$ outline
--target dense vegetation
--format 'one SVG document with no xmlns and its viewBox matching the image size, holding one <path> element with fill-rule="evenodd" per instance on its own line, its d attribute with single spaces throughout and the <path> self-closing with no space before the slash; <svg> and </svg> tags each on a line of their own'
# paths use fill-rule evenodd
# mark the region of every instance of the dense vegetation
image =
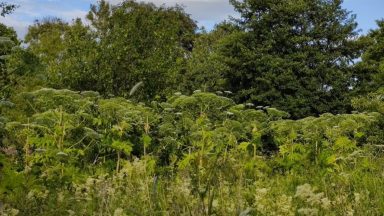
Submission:
<svg viewBox="0 0 384 216">
<path fill-rule="evenodd" d="M 303 215 L 382 215 L 384 211 L 384 132 L 384 21 L 378 21 L 378 28 L 365 35 L 357 34 L 355 16 L 341 7 L 342 0 L 298 0 L 230 1 L 241 17 L 221 22 L 210 32 L 197 28 L 196 22 L 180 7 L 163 7 L 128 0 L 114 6 L 103 0 L 91 6 L 86 22 L 76 18 L 71 24 L 57 18 L 46 18 L 31 25 L 24 41 L 19 41 L 15 31 L 4 24 L 0 24 L 0 215 Z M 12 12 L 18 6 L 0 3 L 2 17 Z"/>
</svg>

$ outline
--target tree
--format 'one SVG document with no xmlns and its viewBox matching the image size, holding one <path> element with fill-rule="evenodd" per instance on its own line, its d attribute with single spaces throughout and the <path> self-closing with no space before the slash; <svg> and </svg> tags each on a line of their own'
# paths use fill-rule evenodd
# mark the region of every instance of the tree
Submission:
<svg viewBox="0 0 384 216">
<path fill-rule="evenodd" d="M 104 1 L 100 1 L 98 6 L 91 6 L 91 10 L 87 17 L 96 31 L 99 48 L 99 59 L 96 63 L 99 70 L 99 78 L 102 83 L 102 92 L 123 96 L 128 96 L 131 88 L 139 82 L 143 82 L 143 86 L 136 96 L 145 99 L 151 99 L 157 96 L 163 97 L 171 91 L 175 91 L 181 80 L 181 76 L 185 71 L 187 57 L 193 46 L 193 40 L 196 28 L 195 22 L 179 7 L 157 7 L 153 4 L 137 3 L 134 1 L 125 1 L 118 6 L 113 7 Z"/>
<path fill-rule="evenodd" d="M 69 24 L 54 18 L 36 22 L 34 26 L 31 26 L 26 37 L 26 42 L 30 44 L 29 48 L 37 57 L 38 55 L 47 69 L 47 76 L 51 87 L 60 88 L 68 88 L 76 90 L 93 90 L 98 91 L 104 95 L 111 95 L 131 97 L 130 91 L 137 83 L 142 83 L 134 96 L 138 99 L 152 99 L 156 97 L 165 97 L 168 93 L 176 91 L 182 81 L 182 76 L 186 70 L 187 59 L 193 47 L 193 41 L 195 36 L 196 24 L 180 7 L 157 7 L 153 4 L 139 3 L 132 1 L 125 1 L 117 6 L 112 6 L 105 1 L 101 1 L 96 5 L 92 5 L 87 18 L 92 26 L 87 26 L 78 19 Z"/>
<path fill-rule="evenodd" d="M 201 33 L 197 35 L 195 40 L 194 45 L 190 58 L 188 59 L 187 70 L 183 77 L 183 86 L 182 90 L 190 93 L 195 90 L 200 89 L 209 92 L 221 91 L 225 90 L 226 83 L 225 74 L 228 69 L 227 65 L 223 64 L 222 58 L 219 54 L 220 41 L 227 36 L 239 30 L 236 26 L 228 22 L 224 22 L 215 26 L 214 30 L 210 32 L 207 32 L 203 29 Z"/>
<path fill-rule="evenodd" d="M 361 61 L 356 65 L 355 70 L 355 79 L 359 84 L 358 94 L 366 94 L 375 91 L 379 88 L 384 85 L 384 19 L 377 21 L 378 28 L 370 31 L 367 35 L 361 38 L 360 40 L 367 44 L 366 48 L 362 56 Z"/>
<path fill-rule="evenodd" d="M 6 97 L 10 95 L 6 92 L 8 92 L 8 88 L 10 84 L 9 72 L 6 66 L 6 60 L 11 52 L 13 47 L 19 44 L 19 41 L 18 41 L 16 32 L 11 28 L 10 28 L 5 25 L 0 23 L 0 96 L 2 97 Z M 17 6 L 13 4 L 9 4 L 4 2 L 0 2 L 0 15 L 4 17 L 4 16 L 13 12 L 17 7 Z"/>
<path fill-rule="evenodd" d="M 11 83 L 10 76 L 10 72 L 7 67 L 7 60 L 12 52 L 12 48 L 19 44 L 16 33 L 13 29 L 8 27 L 3 24 L 0 23 L 0 96 L 3 97 L 8 97 L 9 95 L 9 87 Z"/>
<path fill-rule="evenodd" d="M 358 34 L 355 30 L 357 25 L 354 16 L 341 7 L 343 0 L 289 0 L 285 1 L 279 0 L 267 0 L 263 1 L 249 0 L 242 1 L 230 0 L 242 17 L 236 20 L 237 25 L 244 30 L 229 36 L 222 44 L 221 51 L 224 61 L 231 68 L 225 77 L 229 80 L 229 88 L 236 93 L 236 98 L 238 102 L 251 101 L 261 105 L 271 105 L 291 113 L 294 118 L 318 114 L 326 112 L 338 113 L 348 111 L 350 106 L 348 95 L 351 87 L 351 63 L 360 55 L 361 45 L 356 41 Z"/>
<path fill-rule="evenodd" d="M 45 79 L 38 72 L 42 71 L 40 67 L 40 61 L 36 56 L 27 49 L 21 47 L 21 41 L 18 40 L 17 35 L 14 29 L 3 24 L 0 24 L 0 97 L 4 98 L 8 98 L 14 95 L 13 93 L 17 91 L 30 90 L 41 83 L 41 81 Z M 0 14 L 4 16 L 13 12 L 18 6 L 4 3 L 0 3 L 0 8 L 4 11 Z"/>
<path fill-rule="evenodd" d="M 13 12 L 18 6 L 13 4 L 9 4 L 5 2 L 0 2 L 0 15 L 4 17 L 4 16 Z"/>
<path fill-rule="evenodd" d="M 96 61 L 99 56 L 97 52 L 97 43 L 94 35 L 88 26 L 84 25 L 80 18 L 76 19 L 71 23 L 67 23 L 58 18 L 46 18 L 41 21 L 36 21 L 34 25 L 29 27 L 29 31 L 24 40 L 29 44 L 28 51 L 38 57 L 44 68 L 43 70 L 47 79 L 46 85 L 56 88 L 68 88 L 80 90 L 88 89 L 93 90 L 99 90 L 96 77 L 100 74 L 97 73 Z"/>
<path fill-rule="evenodd" d="M 60 63 L 57 65 L 52 65 L 59 74 L 58 80 L 51 85 L 63 88 L 69 88 L 77 90 L 93 90 L 102 91 L 102 82 L 98 77 L 102 73 L 98 68 L 98 61 L 100 61 L 101 54 L 94 34 L 89 27 L 84 25 L 82 21 L 78 17 L 63 33 L 62 40 L 63 50 L 60 54 Z"/>
<path fill-rule="evenodd" d="M 29 43 L 28 49 L 31 53 L 39 57 L 39 61 L 40 60 L 45 69 L 45 74 L 49 83 L 57 84 L 54 87 L 60 87 L 60 71 L 58 70 L 58 66 L 62 61 L 62 57 L 63 53 L 66 48 L 64 44 L 64 35 L 68 28 L 69 28 L 69 24 L 58 18 L 47 17 L 41 20 L 36 20 L 34 25 L 30 26 L 27 34 L 25 37 L 25 43 Z"/>
</svg>

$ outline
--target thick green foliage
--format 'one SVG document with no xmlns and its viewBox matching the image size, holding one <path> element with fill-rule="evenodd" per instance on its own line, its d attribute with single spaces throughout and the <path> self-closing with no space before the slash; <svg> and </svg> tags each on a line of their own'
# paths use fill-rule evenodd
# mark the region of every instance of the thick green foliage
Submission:
<svg viewBox="0 0 384 216">
<path fill-rule="evenodd" d="M 151 99 L 157 96 L 164 96 L 171 89 L 176 89 L 181 75 L 185 69 L 185 57 L 192 48 L 193 38 L 196 25 L 182 9 L 177 7 L 172 8 L 156 7 L 152 4 L 137 3 L 133 1 L 125 1 L 118 7 L 109 9 L 109 5 L 101 2 L 98 8 L 94 6 L 88 16 L 94 27 L 97 28 L 97 34 L 100 41 L 100 57 L 103 62 L 100 66 L 100 74 L 103 84 L 108 86 L 104 91 L 109 92 L 115 95 L 127 96 L 131 88 L 141 80 L 144 84 L 141 91 L 137 93 L 136 97 L 147 99 Z M 106 26 L 98 28 L 100 22 L 104 23 Z"/>
<path fill-rule="evenodd" d="M 256 1 L 252 0 L 238 1 L 233 0 L 232 3 L 241 16 L 237 24 L 244 31 L 236 32 L 222 41 L 221 50 L 222 59 L 230 69 L 226 76 L 231 91 L 235 92 L 237 101 L 249 101 L 263 105 L 270 105 L 288 112 L 295 118 L 303 117 L 327 112 L 342 113 L 349 110 L 348 94 L 352 79 L 351 62 L 358 57 L 362 47 L 354 38 L 357 38 L 356 23 L 348 11 L 341 8 L 342 1 L 312 0 L 278 0 Z"/>
<path fill-rule="evenodd" d="M 375 192 L 376 188 L 364 184 L 374 180 L 376 186 L 384 184 L 378 177 L 382 157 L 380 151 L 383 142 L 376 138 L 381 135 L 379 113 L 367 113 L 347 115 L 324 114 L 318 118 L 312 117 L 296 121 L 284 119 L 290 116 L 286 113 L 270 107 L 255 107 L 251 104 L 236 104 L 230 99 L 219 95 L 197 91 L 189 96 L 176 93 L 164 103 L 153 102 L 150 107 L 121 98 L 103 98 L 96 91 L 79 92 L 43 88 L 36 91 L 19 94 L 13 102 L 1 101 L 0 135 L 1 143 L 0 161 L 4 168 L 1 172 L 0 196 L 5 204 L 0 210 L 4 213 L 51 215 L 58 212 L 70 214 L 80 207 L 82 215 L 107 214 L 156 214 L 161 211 L 173 215 L 191 214 L 196 215 L 214 215 L 243 214 L 247 215 L 294 214 L 306 211 L 315 211 L 322 215 L 332 212 L 345 213 L 349 211 L 364 212 L 370 207 L 373 215 L 384 209 L 379 195 L 369 199 L 367 192 Z M 306 183 L 314 184 L 321 191 L 331 191 L 331 187 L 318 179 L 329 178 L 332 183 L 340 186 L 336 192 L 328 193 L 319 192 Z M 339 203 L 340 196 L 362 196 L 361 207 L 348 200 Z M 343 172 L 352 176 L 339 177 Z M 347 190 L 352 185 L 355 190 Z"/>
<path fill-rule="evenodd" d="M 0 25 L 0 215 L 270 215 L 382 215 L 384 208 L 383 174 L 384 166 L 384 114 L 383 91 L 380 87 L 382 70 L 382 21 L 378 22 L 380 28 L 356 41 L 354 17 L 340 7 L 342 0 L 298 0 L 231 1 L 242 17 L 235 22 L 222 22 L 211 32 L 197 32 L 195 22 L 179 7 L 166 7 L 126 0 L 115 7 L 103 0 L 92 6 L 88 15 L 89 27 L 78 18 L 70 24 L 55 18 L 38 21 L 30 27 L 26 38 L 27 48 L 20 47 L 13 30 Z M 355 67 L 350 62 L 359 56 L 362 45 L 366 45 L 362 61 Z M 334 114 L 352 110 L 352 105 L 355 110 L 350 114 Z M 298 120 L 293 119 L 309 115 L 319 115 Z M 351 94 L 360 94 L 350 102 Z"/>
<path fill-rule="evenodd" d="M 16 33 L 13 29 L 8 27 L 3 24 L 0 23 L 0 98 L 10 97 L 9 96 L 10 91 L 10 87 L 12 84 L 11 79 L 11 75 L 8 67 L 7 66 L 7 60 L 12 53 L 12 48 L 18 45 L 20 43 L 18 42 Z"/>
<path fill-rule="evenodd" d="M 280 121 L 274 122 L 271 126 L 271 133 L 276 143 L 279 147 L 279 151 L 281 158 L 280 164 L 285 167 L 298 166 L 299 169 L 305 168 L 307 165 L 312 166 L 314 161 L 319 167 L 333 169 L 339 168 L 340 163 L 348 164 L 349 155 L 357 152 L 359 146 L 366 144 L 369 139 L 368 130 L 372 124 L 377 123 L 379 114 L 365 114 L 339 115 L 335 116 L 331 114 L 325 114 L 317 118 L 308 118 L 296 121 Z"/>
<path fill-rule="evenodd" d="M 378 28 L 369 32 L 369 34 L 359 39 L 368 44 L 362 56 L 362 61 L 358 63 L 355 68 L 356 78 L 356 82 L 360 83 L 358 90 L 360 94 L 368 93 L 374 91 L 383 86 L 384 82 L 384 24 L 384 20 L 377 21 Z"/>
<path fill-rule="evenodd" d="M 90 90 L 98 91 L 103 95 L 112 95 L 148 101 L 155 99 L 162 101 L 175 90 L 191 93 L 198 88 L 208 92 L 232 90 L 236 102 L 252 102 L 258 105 L 272 106 L 289 113 L 293 119 L 328 113 L 347 113 L 352 110 L 350 100 L 352 94 L 372 91 L 372 80 L 379 80 L 380 56 L 380 29 L 373 31 L 368 36 L 358 40 L 354 16 L 341 7 L 342 1 L 311 0 L 289 1 L 274 0 L 262 1 L 230 1 L 242 17 L 235 21 L 219 23 L 212 32 L 198 32 L 194 21 L 179 7 L 158 7 L 154 5 L 127 0 L 115 7 L 104 0 L 92 6 L 87 16 L 90 26 L 77 19 L 70 24 L 54 18 L 39 21 L 30 27 L 25 41 L 30 44 L 27 52 L 20 56 L 26 64 L 12 63 L 14 69 L 19 68 L 35 72 L 40 71 L 46 80 L 34 80 L 39 85 L 83 91 Z M 353 63 L 365 48 L 363 63 L 354 68 Z M 136 86 L 137 91 L 133 95 L 129 92 Z M 29 63 L 38 59 L 39 63 L 34 65 Z M 26 87 L 28 91 L 33 89 Z"/>
<path fill-rule="evenodd" d="M 201 89 L 205 91 L 223 91 L 227 85 L 227 81 L 225 78 L 225 74 L 229 67 L 222 62 L 222 57 L 219 53 L 220 45 L 221 40 L 235 31 L 240 30 L 230 23 L 224 22 L 217 25 L 214 30 L 208 33 L 204 31 L 196 37 L 190 59 L 188 60 L 186 73 L 183 76 L 183 85 L 182 87 L 183 91 L 190 92 L 197 89 Z"/>
<path fill-rule="evenodd" d="M 137 3 L 133 1 L 125 1 L 117 7 L 111 5 L 105 1 L 100 1 L 97 5 L 93 5 L 87 17 L 92 26 L 87 26 L 78 19 L 70 24 L 66 23 L 59 19 L 46 19 L 31 26 L 25 40 L 30 44 L 28 48 L 32 53 L 39 57 L 46 70 L 49 86 L 57 88 L 68 88 L 76 90 L 94 90 L 106 95 L 110 94 L 127 97 L 135 84 L 142 82 L 140 89 L 133 97 L 143 99 L 152 99 L 156 97 L 164 97 L 170 93 L 170 89 L 178 88 L 186 69 L 186 58 L 192 50 L 196 24 L 180 7 L 157 7 L 153 4 Z"/>
<path fill-rule="evenodd" d="M 13 91 L 32 91 L 37 86 L 45 86 L 83 91 L 94 90 L 105 96 L 112 95 L 149 101 L 154 99 L 163 101 L 175 90 L 191 93 L 198 88 L 208 92 L 232 90 L 236 102 L 252 102 L 258 105 L 272 106 L 290 113 L 292 119 L 328 113 L 347 113 L 352 110 L 350 102 L 351 95 L 358 93 L 367 93 L 380 87 L 381 37 L 381 21 L 377 22 L 380 28 L 372 31 L 367 37 L 358 38 L 354 16 L 341 7 L 342 1 L 311 0 L 231 1 L 242 17 L 232 22 L 223 22 L 217 25 L 212 32 L 197 31 L 196 24 L 180 7 L 158 7 L 154 5 L 127 0 L 118 5 L 112 5 L 103 0 L 92 6 L 87 16 L 90 27 L 77 18 L 70 24 L 56 18 L 43 19 L 31 26 L 25 40 L 29 45 L 27 50 L 18 50 L 10 59 L 8 74 L 12 74 L 11 78 L 3 79 L 13 83 Z M 361 62 L 354 67 L 353 62 L 361 56 L 362 50 L 366 50 Z M 129 91 L 136 86 L 137 91 L 132 95 Z"/>
</svg>

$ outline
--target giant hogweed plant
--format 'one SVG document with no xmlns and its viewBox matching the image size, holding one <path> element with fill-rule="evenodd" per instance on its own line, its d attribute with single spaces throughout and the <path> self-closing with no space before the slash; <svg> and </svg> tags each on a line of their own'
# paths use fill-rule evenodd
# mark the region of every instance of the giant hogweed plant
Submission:
<svg viewBox="0 0 384 216">
<path fill-rule="evenodd" d="M 284 116 L 286 115 L 277 111 L 274 113 L 251 109 L 247 109 L 244 105 L 235 105 L 230 99 L 210 93 L 197 92 L 190 96 L 176 95 L 169 100 L 167 104 L 161 104 L 164 108 L 163 121 L 159 126 L 160 144 L 160 154 L 173 168 L 175 173 L 191 180 L 192 193 L 201 198 L 199 204 L 200 214 L 210 215 L 219 210 L 213 204 L 219 202 L 220 189 L 224 182 L 232 182 L 238 178 L 245 178 L 242 172 L 248 171 L 254 175 L 264 167 L 259 150 L 262 146 L 261 139 L 262 133 L 270 119 L 278 118 L 278 114 Z M 249 162 L 243 164 L 235 159 L 240 158 L 248 158 Z M 237 210 L 242 209 L 243 204 L 239 203 Z M 236 191 L 230 192 L 237 197 Z"/>
<path fill-rule="evenodd" d="M 98 115 L 94 120 L 99 130 L 104 130 L 103 145 L 108 145 L 116 152 L 118 160 L 116 167 L 116 171 L 119 171 L 119 166 L 121 154 L 129 157 L 132 151 L 137 156 L 141 155 L 146 156 L 148 153 L 148 149 L 151 147 L 153 131 L 151 127 L 157 124 L 158 120 L 158 116 L 152 112 L 150 108 L 145 107 L 142 105 L 137 105 L 123 98 L 116 98 L 114 99 L 108 99 L 100 100 L 99 105 L 99 111 Z"/>
<path fill-rule="evenodd" d="M 377 133 L 377 113 L 364 113 L 348 115 L 323 115 L 318 118 L 308 118 L 296 121 L 285 120 L 288 114 L 272 108 L 255 106 L 251 104 L 236 104 L 230 99 L 211 93 L 197 92 L 188 96 L 177 93 L 163 103 L 153 103 L 149 106 L 122 98 L 102 98 L 95 92 L 77 92 L 66 90 L 42 89 L 37 91 L 20 94 L 13 102 L 1 102 L 1 147 L 0 162 L 6 167 L 1 170 L 1 198 L 7 203 L 14 203 L 6 211 L 11 211 L 12 207 L 20 210 L 20 214 L 49 214 L 55 212 L 48 207 L 59 203 L 62 207 L 54 210 L 63 214 L 74 214 L 76 208 L 83 209 L 81 214 L 100 215 L 164 214 L 179 215 L 260 215 L 325 214 L 338 208 L 341 214 L 359 206 L 345 205 L 352 193 L 348 184 L 361 194 L 367 194 L 363 190 L 376 191 L 375 187 L 382 183 L 375 177 L 381 169 L 377 159 L 365 147 Z M 325 176 L 340 186 L 339 190 L 330 189 L 330 186 L 320 181 Z M 299 185 L 304 185 L 309 195 L 294 195 Z M 316 188 L 309 188 L 306 183 L 317 184 L 323 192 L 315 193 Z M 372 187 L 359 184 L 360 178 L 367 183 L 372 182 Z M 378 194 L 375 198 L 377 207 L 381 201 Z M 371 179 L 362 178 L 369 173 Z M 366 202 L 368 195 L 361 198 Z M 312 201 L 320 197 L 320 201 Z"/>
<path fill-rule="evenodd" d="M 76 168 L 84 168 L 88 164 L 96 164 L 108 161 L 113 161 L 117 156 L 116 168 L 119 169 L 120 155 L 129 156 L 132 150 L 140 153 L 151 144 L 150 125 L 155 118 L 147 107 L 137 106 L 124 99 L 100 99 L 96 92 L 86 92 L 78 93 L 67 90 L 42 89 L 34 92 L 22 94 L 20 97 L 27 101 L 26 106 L 22 108 L 28 117 L 22 122 L 9 122 L 6 126 L 6 143 L 23 151 L 24 168 L 29 169 L 35 164 L 48 169 L 41 172 L 48 177 L 64 177 L 65 169 L 69 169 L 68 176 L 77 176 Z M 50 174 L 44 173 L 50 171 L 55 172 Z"/>
<path fill-rule="evenodd" d="M 158 128 L 160 146 L 157 149 L 166 162 L 174 161 L 175 157 L 180 157 L 185 153 L 191 152 L 193 147 L 192 143 L 195 139 L 195 134 L 200 130 L 200 126 L 196 123 L 198 119 L 206 119 L 208 128 L 215 130 L 215 136 L 219 139 L 223 138 L 227 141 L 227 137 L 226 131 L 232 131 L 231 142 L 249 142 L 253 148 L 252 149 L 254 156 L 256 156 L 257 151 L 264 147 L 262 141 L 263 134 L 267 132 L 268 122 L 288 117 L 287 113 L 270 108 L 263 110 L 257 110 L 245 105 L 237 105 L 230 99 L 216 94 L 197 92 L 189 96 L 178 94 L 172 97 L 165 103 L 160 104 L 162 120 Z"/>
<path fill-rule="evenodd" d="M 377 115 L 373 113 L 371 114 L 362 114 L 340 115 L 325 114 L 317 118 L 311 117 L 296 121 L 288 120 L 277 121 L 272 123 L 270 128 L 274 141 L 279 147 L 279 163 L 284 167 L 288 169 L 293 168 L 302 169 L 309 165 L 314 164 L 321 167 L 325 170 L 332 171 L 336 169 L 342 169 L 342 163 L 347 164 L 346 158 L 351 155 L 356 154 L 359 150 L 358 146 L 364 145 L 361 143 L 369 137 L 365 130 L 377 121 Z"/>
</svg>

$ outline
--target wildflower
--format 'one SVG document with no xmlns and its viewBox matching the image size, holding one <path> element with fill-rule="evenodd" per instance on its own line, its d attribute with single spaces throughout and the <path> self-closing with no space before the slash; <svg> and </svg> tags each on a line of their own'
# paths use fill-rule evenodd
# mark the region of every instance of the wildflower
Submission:
<svg viewBox="0 0 384 216">
<path fill-rule="evenodd" d="M 121 216 L 125 215 L 124 212 L 125 211 L 121 208 L 117 208 L 117 210 L 116 208 L 113 215 L 116 216 Z"/>
<path fill-rule="evenodd" d="M 301 198 L 301 199 L 305 200 L 313 195 L 313 191 L 311 187 L 311 185 L 307 184 L 303 184 L 305 185 L 301 185 L 297 187 L 295 197 Z"/>
<path fill-rule="evenodd" d="M 27 199 L 30 200 L 35 197 L 33 196 L 35 195 L 33 190 L 31 190 L 27 195 Z"/>
<path fill-rule="evenodd" d="M 312 194 L 307 194 L 309 195 L 306 201 L 311 204 L 314 205 L 319 205 L 321 204 L 321 200 L 324 195 L 323 193 L 317 193 L 317 194 L 312 192 Z"/>
<path fill-rule="evenodd" d="M 15 216 L 19 214 L 19 210 L 17 209 L 12 208 L 10 211 L 10 215 Z"/>
<path fill-rule="evenodd" d="M 256 189 L 257 194 L 259 194 L 263 196 L 267 194 L 268 190 L 267 188 L 262 188 L 260 189 Z"/>
<path fill-rule="evenodd" d="M 359 193 L 354 193 L 355 201 L 356 204 L 359 204 L 361 199 L 361 197 Z"/>
<path fill-rule="evenodd" d="M 219 206 L 219 203 L 217 199 L 215 199 L 214 201 L 213 199 L 212 205 L 215 209 L 216 208 Z"/>
<path fill-rule="evenodd" d="M 91 178 L 87 178 L 85 185 L 88 187 L 95 185 L 96 181 L 95 179 Z"/>
<path fill-rule="evenodd" d="M 314 216 L 318 215 L 319 210 L 315 208 L 302 208 L 298 210 L 298 213 L 302 215 L 310 216 Z"/>
<path fill-rule="evenodd" d="M 294 215 L 294 212 L 292 206 L 292 197 L 284 194 L 284 195 L 278 197 L 276 204 L 276 208 L 274 208 L 278 211 L 279 215 Z"/>
<path fill-rule="evenodd" d="M 69 215 L 70 216 L 75 215 L 75 212 L 71 210 L 67 210 L 67 211 Z"/>
<path fill-rule="evenodd" d="M 269 204 L 267 203 L 266 196 L 268 192 L 268 189 L 266 188 L 262 188 L 260 189 L 256 189 L 255 199 L 256 209 L 261 212 L 266 212 L 266 210 Z"/>
<path fill-rule="evenodd" d="M 297 197 L 303 200 L 312 206 L 318 206 L 324 209 L 329 209 L 331 205 L 331 201 L 323 195 L 325 194 L 323 193 L 315 193 L 315 189 L 312 188 L 311 185 L 307 184 L 302 185 L 298 186 L 296 192 L 295 197 Z"/>
<path fill-rule="evenodd" d="M 59 192 L 57 196 L 57 199 L 58 203 L 62 203 L 64 201 L 64 197 L 65 198 L 63 193 L 61 192 Z"/>
<path fill-rule="evenodd" d="M 329 209 L 331 205 L 331 201 L 327 198 L 322 198 L 321 201 L 321 207 L 324 209 Z"/>
</svg>

